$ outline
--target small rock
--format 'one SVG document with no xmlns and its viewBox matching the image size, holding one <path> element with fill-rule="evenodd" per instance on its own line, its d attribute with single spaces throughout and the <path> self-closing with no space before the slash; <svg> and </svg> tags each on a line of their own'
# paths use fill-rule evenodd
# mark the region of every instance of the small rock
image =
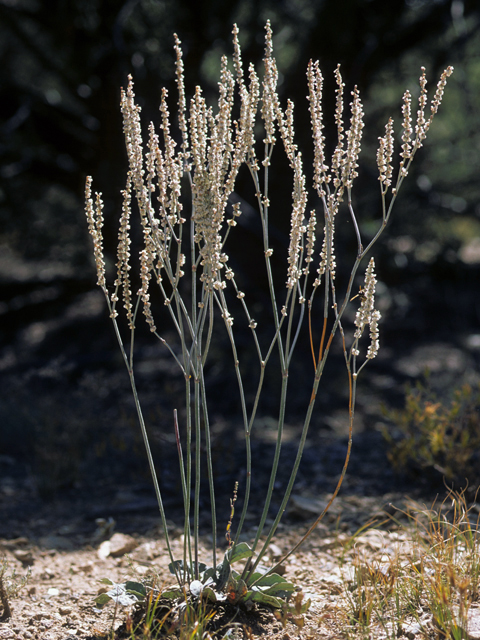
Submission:
<svg viewBox="0 0 480 640">
<path fill-rule="evenodd" d="M 282 556 L 282 551 L 279 546 L 272 542 L 269 546 L 269 550 L 272 555 L 273 558 L 278 558 Z"/>
<path fill-rule="evenodd" d="M 314 515 L 320 515 L 328 505 L 328 501 L 317 498 L 296 495 L 292 495 L 289 504 L 289 512 L 303 519 L 310 519 Z M 341 510 L 337 504 L 333 503 L 329 510 L 330 517 L 331 516 L 339 517 Z"/>
<path fill-rule="evenodd" d="M 148 566 L 140 565 L 139 565 L 135 567 L 135 572 L 140 575 L 146 575 L 149 571 L 150 570 Z"/>
<path fill-rule="evenodd" d="M 34 621 L 38 621 L 51 618 L 50 614 L 46 612 L 38 612 L 31 617 L 29 621 L 29 625 L 34 623 Z"/>
<path fill-rule="evenodd" d="M 110 545 L 110 556 L 115 557 L 120 557 L 134 550 L 138 545 L 138 541 L 131 536 L 125 534 L 119 533 L 115 533 L 109 541 Z"/>
<path fill-rule="evenodd" d="M 23 565 L 32 565 L 34 562 L 33 556 L 31 551 L 29 550 L 21 549 L 18 549 L 14 550 L 13 554 L 22 564 Z"/>
<path fill-rule="evenodd" d="M 97 551 L 97 554 L 100 559 L 106 559 L 110 554 L 110 549 L 111 549 L 109 540 L 108 540 L 101 543 Z"/>
<path fill-rule="evenodd" d="M 46 567 L 40 575 L 41 579 L 44 580 L 49 580 L 54 578 L 56 574 L 54 570 L 49 567 Z"/>
<path fill-rule="evenodd" d="M 409 623 L 405 623 L 401 624 L 401 629 L 404 636 L 410 640 L 414 640 L 415 636 L 422 631 L 422 627 L 419 623 L 415 622 L 411 622 Z"/>
<path fill-rule="evenodd" d="M 68 606 L 60 606 L 58 612 L 63 616 L 70 614 L 72 611 L 72 607 Z"/>
</svg>

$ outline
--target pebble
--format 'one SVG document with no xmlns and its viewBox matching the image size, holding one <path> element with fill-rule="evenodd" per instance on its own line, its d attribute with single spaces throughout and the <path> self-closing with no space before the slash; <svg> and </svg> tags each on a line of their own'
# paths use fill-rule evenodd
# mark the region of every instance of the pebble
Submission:
<svg viewBox="0 0 480 640">
<path fill-rule="evenodd" d="M 16 559 L 20 561 L 23 565 L 33 565 L 34 561 L 34 559 L 31 551 L 30 550 L 20 549 L 16 549 L 13 553 Z"/>
<path fill-rule="evenodd" d="M 72 613 L 72 607 L 68 606 L 60 606 L 58 612 L 63 616 L 67 615 Z"/>
<path fill-rule="evenodd" d="M 282 556 L 282 551 L 280 547 L 274 543 L 269 544 L 269 550 L 272 555 L 273 558 L 278 558 Z"/>
<path fill-rule="evenodd" d="M 115 533 L 110 540 L 103 542 L 99 547 L 97 554 L 100 558 L 104 559 L 109 556 L 116 557 L 120 557 L 134 550 L 138 545 L 138 541 L 134 538 L 126 534 L 119 533 Z"/>
</svg>

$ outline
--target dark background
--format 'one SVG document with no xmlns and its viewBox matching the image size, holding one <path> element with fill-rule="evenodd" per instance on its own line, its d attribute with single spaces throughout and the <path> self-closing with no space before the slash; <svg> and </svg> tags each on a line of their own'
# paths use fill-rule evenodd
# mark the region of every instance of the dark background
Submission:
<svg viewBox="0 0 480 640">
<path fill-rule="evenodd" d="M 455 67 L 443 104 L 400 197 L 393 220 L 376 251 L 382 313 L 381 354 L 366 373 L 359 399 L 358 438 L 369 438 L 352 472 L 369 478 L 366 463 L 373 441 L 378 449 L 379 401 L 400 403 L 404 381 L 417 379 L 428 365 L 440 389 L 449 391 L 461 380 L 476 381 L 480 348 L 480 109 L 480 9 L 477 0 L 284 0 L 190 1 L 184 0 L 72 1 L 0 0 L 0 383 L 0 488 L 5 498 L 28 495 L 51 500 L 62 495 L 106 495 L 126 483 L 140 492 L 150 484 L 127 378 L 96 279 L 83 207 L 85 175 L 93 175 L 95 190 L 104 193 L 106 252 L 113 263 L 126 164 L 118 95 L 131 72 L 145 122 L 157 121 L 161 87 L 170 89 L 172 111 L 175 103 L 173 32 L 179 33 L 184 53 L 187 97 L 199 83 L 209 100 L 214 100 L 221 54 L 231 54 L 231 31 L 234 21 L 239 25 L 244 65 L 263 58 L 265 21 L 271 19 L 283 105 L 289 96 L 295 101 L 297 141 L 310 167 L 311 148 L 305 72 L 309 58 L 319 59 L 325 77 L 326 143 L 332 142 L 334 85 L 333 71 L 339 61 L 348 92 L 358 84 L 365 104 L 366 121 L 362 168 L 355 190 L 355 205 L 367 238 L 380 212 L 374 150 L 389 114 L 401 123 L 401 98 L 406 87 L 415 93 L 421 64 L 426 67 L 432 92 L 442 70 L 450 64 Z M 149 341 L 148 331 L 138 330 L 139 383 L 163 485 L 175 495 L 175 473 L 167 463 L 172 455 L 172 410 L 181 400 L 183 381 L 168 358 Z M 208 379 L 213 400 L 214 448 L 229 488 L 244 463 L 234 453 L 239 410 L 228 392 L 232 372 L 222 356 L 223 344 L 220 337 Z M 345 379 L 333 364 L 312 427 L 312 443 L 306 461 L 307 476 L 323 490 L 328 459 L 339 467 L 340 459 L 315 449 L 316 438 L 345 436 Z M 274 225 L 279 248 L 287 246 L 291 182 L 279 171 L 272 185 L 277 210 Z M 288 417 L 294 435 L 310 388 L 302 359 L 292 375 L 292 412 Z M 253 286 L 255 317 L 263 318 L 266 293 L 249 268 L 248 248 L 238 275 Z M 356 247 L 347 224 L 338 231 L 339 247 L 347 258 L 339 270 L 340 283 Z M 239 225 L 240 250 L 258 243 L 256 226 Z M 275 383 L 271 382 L 272 401 L 260 407 L 265 432 L 274 413 Z M 307 344 L 300 351 L 310 366 Z M 245 346 L 244 359 L 248 366 L 250 353 Z"/>
</svg>

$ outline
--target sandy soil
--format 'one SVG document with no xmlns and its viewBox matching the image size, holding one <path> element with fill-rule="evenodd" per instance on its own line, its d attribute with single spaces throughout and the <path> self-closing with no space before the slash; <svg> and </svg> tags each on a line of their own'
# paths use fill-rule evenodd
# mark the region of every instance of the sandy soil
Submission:
<svg viewBox="0 0 480 640">
<path fill-rule="evenodd" d="M 0 623 L 0 640 L 90 640 L 105 637 L 112 628 L 118 629 L 126 620 L 127 609 L 119 610 L 114 620 L 114 604 L 106 605 L 101 612 L 96 608 L 94 599 L 106 587 L 99 581 L 104 577 L 116 582 L 140 578 L 153 570 L 165 585 L 174 583 L 167 567 L 169 560 L 160 529 L 153 524 L 154 519 L 138 516 L 131 525 L 144 533 L 122 533 L 102 525 L 87 536 L 73 523 L 52 528 L 50 532 L 37 538 L 0 539 L 0 551 L 8 560 L 8 575 L 14 568 L 20 577 L 29 570 L 31 574 L 26 585 L 11 603 L 13 614 L 11 618 Z M 372 558 L 390 554 L 411 553 L 404 535 L 393 528 L 367 531 L 356 539 L 354 552 L 350 544 L 352 535 L 373 516 L 382 521 L 392 509 L 389 504 L 404 505 L 405 501 L 400 494 L 369 498 L 352 496 L 338 499 L 329 514 L 300 551 L 288 559 L 285 566 L 287 578 L 291 579 L 311 602 L 302 631 L 289 620 L 285 627 L 268 611 L 239 612 L 237 619 L 243 621 L 244 629 L 232 638 L 252 638 L 268 636 L 273 640 L 287 640 L 294 637 L 309 638 L 332 637 L 339 635 L 345 622 L 342 602 L 345 585 L 353 579 L 352 554 L 366 553 Z M 289 548 L 304 530 L 312 513 L 322 504 L 315 497 L 297 496 L 287 518 L 288 524 L 281 526 L 269 550 L 268 559 L 274 561 Z M 174 553 L 181 558 L 182 542 L 181 531 L 172 524 L 171 531 Z M 209 558 L 208 536 L 202 539 L 202 557 Z"/>
</svg>

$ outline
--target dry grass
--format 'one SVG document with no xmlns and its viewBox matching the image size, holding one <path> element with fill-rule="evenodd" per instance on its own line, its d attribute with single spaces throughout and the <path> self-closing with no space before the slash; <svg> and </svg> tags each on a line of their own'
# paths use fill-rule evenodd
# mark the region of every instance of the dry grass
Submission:
<svg viewBox="0 0 480 640">
<path fill-rule="evenodd" d="M 344 581 L 343 606 L 338 612 L 345 622 L 345 638 L 384 638 L 413 637 L 469 639 L 468 628 L 469 610 L 479 599 L 480 551 L 478 507 L 468 506 L 462 493 L 450 492 L 443 503 L 426 508 L 413 501 L 405 514 L 408 518 L 407 526 L 401 525 L 398 530 L 409 534 L 407 540 L 403 536 L 400 544 L 381 548 L 374 554 L 357 551 L 354 539 L 351 548 L 342 558 L 343 567 L 354 566 L 354 575 Z"/>
</svg>

